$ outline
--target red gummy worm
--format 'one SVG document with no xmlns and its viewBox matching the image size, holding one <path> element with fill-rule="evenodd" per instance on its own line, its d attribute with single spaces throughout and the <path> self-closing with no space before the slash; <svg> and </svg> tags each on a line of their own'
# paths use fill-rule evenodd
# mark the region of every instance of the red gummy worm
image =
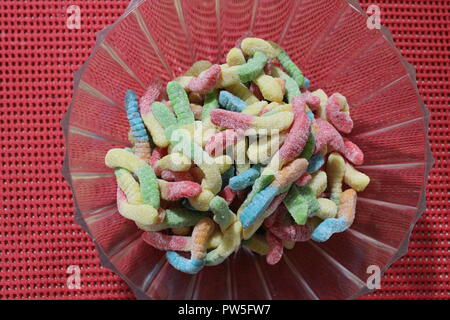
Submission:
<svg viewBox="0 0 450 320">
<path fill-rule="evenodd" d="M 229 186 L 226 186 L 219 195 L 220 196 L 226 200 L 229 205 L 232 203 L 236 196 L 236 192 L 232 190 Z"/>
<path fill-rule="evenodd" d="M 165 199 L 169 201 L 176 201 L 182 198 L 186 198 L 193 197 L 201 193 L 202 189 L 200 185 L 194 182 L 188 181 L 182 181 L 178 182 L 167 182 L 165 190 Z"/>
<path fill-rule="evenodd" d="M 241 130 L 237 131 L 230 129 L 219 132 L 213 136 L 209 139 L 205 146 L 205 150 L 209 154 L 213 156 L 217 154 L 221 154 L 224 149 L 232 145 L 236 144 L 238 140 L 244 136 L 244 134 Z"/>
<path fill-rule="evenodd" d="M 267 256 L 266 255 L 266 260 L 269 265 L 274 265 L 280 261 L 283 255 L 283 244 L 282 240 L 277 237 L 271 232 L 268 229 L 266 232 L 266 239 L 269 249 Z"/>
<path fill-rule="evenodd" d="M 353 121 L 350 116 L 350 115 L 346 113 L 341 111 L 341 106 L 339 98 L 336 94 L 333 94 L 328 100 L 326 108 L 327 119 L 333 124 L 336 129 L 342 132 L 347 134 L 351 132 L 353 128 Z"/>
<path fill-rule="evenodd" d="M 220 74 L 221 70 L 220 66 L 217 64 L 211 65 L 211 67 L 198 77 L 191 79 L 186 88 L 191 91 L 198 92 L 202 94 L 206 94 L 210 92 L 216 85 L 219 79 Z"/>
<path fill-rule="evenodd" d="M 164 234 L 160 232 L 155 232 L 149 231 L 142 233 L 141 237 L 143 241 L 157 249 L 167 251 L 167 250 L 180 251 L 188 251 L 191 244 L 191 237 L 181 236 L 177 236 Z"/>
<path fill-rule="evenodd" d="M 223 128 L 229 129 L 242 130 L 246 130 L 251 128 L 251 124 L 256 118 L 256 117 L 248 115 L 241 113 L 234 112 L 221 109 L 212 110 L 210 114 L 212 123 Z"/>
</svg>

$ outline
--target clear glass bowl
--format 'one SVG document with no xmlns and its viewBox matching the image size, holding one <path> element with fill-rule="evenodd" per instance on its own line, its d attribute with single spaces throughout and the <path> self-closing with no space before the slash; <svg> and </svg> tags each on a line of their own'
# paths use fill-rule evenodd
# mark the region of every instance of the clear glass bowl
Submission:
<svg viewBox="0 0 450 320">
<path fill-rule="evenodd" d="M 411 230 L 424 209 L 426 180 L 432 161 L 427 134 L 429 114 L 418 93 L 414 68 L 406 62 L 395 47 L 388 29 L 370 30 L 367 26 L 367 16 L 355 1 L 329 0 L 278 1 L 272 0 L 149 0 L 132 2 L 125 13 L 113 24 L 98 34 L 96 46 L 86 63 L 75 73 L 74 92 L 70 107 L 62 123 L 66 140 L 66 153 L 63 172 L 73 191 L 77 222 L 90 234 L 98 249 L 102 263 L 121 276 L 132 288 L 137 298 L 164 299 L 352 299 L 370 291 L 366 286 L 368 266 L 375 265 L 384 271 L 407 251 Z M 356 219 L 351 229 L 322 244 L 310 242 L 300 243 L 292 250 L 287 250 L 279 265 L 269 266 L 264 259 L 242 248 L 220 266 L 206 268 L 196 276 L 179 273 L 166 262 L 164 253 L 144 243 L 135 224 L 122 218 L 116 207 L 116 185 L 113 173 L 104 163 L 104 157 L 109 148 L 130 146 L 127 139 L 128 125 L 122 102 L 126 89 L 134 89 L 139 95 L 155 79 L 168 80 L 183 73 L 195 60 L 204 59 L 223 63 L 226 52 L 246 33 L 277 42 L 283 46 L 312 82 L 312 89 L 323 88 L 327 93 L 340 92 L 348 98 L 355 127 L 350 138 L 364 150 L 366 161 L 359 169 L 371 176 L 372 182 L 366 190 L 359 194 Z"/>
</svg>

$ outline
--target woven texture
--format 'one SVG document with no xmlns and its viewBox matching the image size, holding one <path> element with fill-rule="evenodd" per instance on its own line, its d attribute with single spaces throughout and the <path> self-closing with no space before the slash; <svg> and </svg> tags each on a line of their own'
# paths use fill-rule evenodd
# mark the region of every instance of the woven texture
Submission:
<svg viewBox="0 0 450 320">
<path fill-rule="evenodd" d="M 87 58 L 95 42 L 95 33 L 111 23 L 122 14 L 128 3 L 122 0 L 106 1 L 41 1 L 23 2 L 2 0 L 0 4 L 0 99 L 1 103 L 0 132 L 0 299 L 132 299 L 133 295 L 124 282 L 107 269 L 101 267 L 95 248 L 90 239 L 73 221 L 73 203 L 70 190 L 60 173 L 64 154 L 64 144 L 60 121 L 69 104 L 72 92 L 72 75 Z M 416 66 L 419 90 L 431 112 L 430 137 L 435 164 L 428 181 L 427 210 L 414 229 L 408 254 L 389 268 L 382 280 L 382 288 L 362 299 L 448 299 L 450 295 L 449 270 L 449 171 L 448 167 L 449 141 L 449 117 L 450 1 L 402 1 L 402 5 L 385 0 L 377 2 L 382 11 L 382 23 L 391 30 L 396 44 L 408 61 Z M 81 30 L 68 30 L 66 7 L 78 4 L 81 8 Z M 81 289 L 71 291 L 67 287 L 67 267 L 77 264 L 81 269 Z M 364 8 L 372 3 L 368 1 L 361 1 Z"/>
</svg>

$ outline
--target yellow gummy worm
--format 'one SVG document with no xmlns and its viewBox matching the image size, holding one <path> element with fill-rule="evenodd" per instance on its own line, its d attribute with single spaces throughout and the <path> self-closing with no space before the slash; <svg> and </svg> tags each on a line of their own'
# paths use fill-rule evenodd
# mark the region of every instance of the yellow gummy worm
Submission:
<svg viewBox="0 0 450 320">
<path fill-rule="evenodd" d="M 226 61 L 229 66 L 237 66 L 242 65 L 246 63 L 246 60 L 242 51 L 243 50 L 241 50 L 237 48 L 232 48 L 228 53 L 226 57 Z"/>
<path fill-rule="evenodd" d="M 283 95 L 284 97 L 280 83 L 274 78 L 268 75 L 263 74 L 259 76 L 254 80 L 255 83 L 259 88 L 265 100 L 276 102 L 280 102 L 280 104 L 283 100 Z"/>
<path fill-rule="evenodd" d="M 121 190 L 126 194 L 127 200 L 129 204 L 142 204 L 143 202 L 141 195 L 140 188 L 139 184 L 128 170 L 119 168 L 114 170 L 115 174 L 117 183 Z"/>
<path fill-rule="evenodd" d="M 228 91 L 238 97 L 249 105 L 249 106 L 255 103 L 260 102 L 258 98 L 243 84 L 239 82 L 229 86 L 224 89 Z"/>
<path fill-rule="evenodd" d="M 249 56 L 253 56 L 257 51 L 263 52 L 268 58 L 273 59 L 277 57 L 277 50 L 268 42 L 262 39 L 258 38 L 246 38 L 242 41 L 241 46 L 241 48 L 243 52 Z"/>
<path fill-rule="evenodd" d="M 278 151 L 280 147 L 283 143 L 286 137 L 286 132 L 283 132 L 279 135 L 273 135 L 270 137 L 265 136 L 263 139 L 261 138 L 250 144 L 247 151 L 247 155 L 249 159 L 252 163 L 260 163 L 264 164 L 268 163 L 274 154 Z"/>
<path fill-rule="evenodd" d="M 314 214 L 318 217 L 323 220 L 330 218 L 335 218 L 337 215 L 338 210 L 337 206 L 334 202 L 329 199 L 325 198 L 321 198 L 317 199 L 318 203 L 319 203 L 320 209 Z"/>
<path fill-rule="evenodd" d="M 152 112 L 150 112 L 146 114 L 141 114 L 144 123 L 146 127 L 149 131 L 152 137 L 154 143 L 159 147 L 164 148 L 168 146 L 169 142 L 167 138 L 166 137 L 164 129 L 162 127 L 158 121 L 157 121 Z"/>
<path fill-rule="evenodd" d="M 344 182 L 353 189 L 358 192 L 362 191 L 367 187 L 370 182 L 370 177 L 363 173 L 357 170 L 351 165 L 347 162 L 344 177 Z"/>
<path fill-rule="evenodd" d="M 157 162 L 157 167 L 158 167 L 162 170 L 169 170 L 177 172 L 183 172 L 187 171 L 191 168 L 192 164 L 191 160 L 189 158 L 182 154 L 178 152 L 174 152 L 170 154 L 169 154 L 161 159 Z"/>
<path fill-rule="evenodd" d="M 200 60 L 196 62 L 185 72 L 184 76 L 193 77 L 197 77 L 201 74 L 200 73 L 208 69 L 212 66 L 212 63 L 210 61 L 204 60 Z"/>
<path fill-rule="evenodd" d="M 327 162 L 326 169 L 328 180 L 328 186 L 330 194 L 330 199 L 339 205 L 340 198 L 342 191 L 342 185 L 346 167 L 344 158 L 340 154 L 336 153 L 332 153 L 329 157 Z"/>
<path fill-rule="evenodd" d="M 259 115 L 262 110 L 267 106 L 268 106 L 268 102 L 266 101 L 259 101 L 250 105 L 245 109 L 241 112 L 244 114 L 255 116 Z"/>
<path fill-rule="evenodd" d="M 207 254 L 205 259 L 206 265 L 210 266 L 214 266 L 219 264 L 223 262 L 227 257 L 237 249 L 238 249 L 241 242 L 241 237 L 242 225 L 237 219 L 223 234 L 222 241 L 217 248 L 211 251 Z"/>
<path fill-rule="evenodd" d="M 355 218 L 356 205 L 357 199 L 357 194 L 355 190 L 351 189 L 346 189 L 340 196 L 340 200 L 338 213 L 338 217 L 340 218 L 344 217 L 346 220 L 348 226 L 352 225 Z"/>
<path fill-rule="evenodd" d="M 325 120 L 327 120 L 326 111 L 326 105 L 328 100 L 328 96 L 327 95 L 322 89 L 315 90 L 317 91 L 312 92 L 312 95 L 318 97 L 320 100 L 320 104 L 319 106 L 316 114 L 322 119 Z"/>
<path fill-rule="evenodd" d="M 219 80 L 217 85 L 215 86 L 218 88 L 225 88 L 240 82 L 239 70 L 240 66 L 229 66 L 226 64 L 222 65 L 221 66 L 221 72 Z"/>
<path fill-rule="evenodd" d="M 252 123 L 254 128 L 258 129 L 275 130 L 283 131 L 289 128 L 294 120 L 294 116 L 292 112 L 284 111 L 286 112 L 280 112 L 270 116 L 262 117 L 257 117 Z"/>
<path fill-rule="evenodd" d="M 269 249 L 265 236 L 258 234 L 254 234 L 252 237 L 247 240 L 243 240 L 241 243 L 252 251 L 262 256 L 264 256 L 268 254 Z"/>
<path fill-rule="evenodd" d="M 328 179 L 327 175 L 324 171 L 320 170 L 313 174 L 312 175 L 312 179 L 308 182 L 307 186 L 311 188 L 311 190 L 315 193 L 316 197 L 319 197 L 327 188 L 327 179 Z"/>
<path fill-rule="evenodd" d="M 118 209 L 121 215 L 125 218 L 144 225 L 151 225 L 158 222 L 159 218 L 158 211 L 150 205 L 142 204 L 134 205 L 129 203 L 125 201 L 126 202 L 118 202 Z"/>
</svg>

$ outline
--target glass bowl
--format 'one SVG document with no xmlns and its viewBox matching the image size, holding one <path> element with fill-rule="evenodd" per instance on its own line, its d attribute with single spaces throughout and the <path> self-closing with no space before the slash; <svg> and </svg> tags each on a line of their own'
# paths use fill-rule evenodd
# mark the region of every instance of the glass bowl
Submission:
<svg viewBox="0 0 450 320">
<path fill-rule="evenodd" d="M 406 62 L 394 45 L 389 31 L 382 26 L 380 30 L 367 28 L 367 15 L 355 1 L 285 0 L 208 0 L 141 0 L 131 2 L 125 13 L 113 24 L 98 34 L 96 44 L 88 60 L 75 74 L 73 99 L 62 122 L 66 141 L 66 150 L 63 173 L 72 188 L 75 204 L 75 219 L 93 239 L 103 264 L 121 276 L 140 299 L 352 299 L 371 291 L 369 275 L 379 268 L 382 273 L 395 261 L 406 253 L 412 228 L 425 208 L 425 185 L 432 161 L 427 134 L 429 114 L 418 93 L 414 68 Z M 345 95 L 349 102 L 355 126 L 350 138 L 364 150 L 366 161 L 359 169 L 372 177 L 372 183 L 358 197 L 356 220 L 349 230 L 322 244 L 311 242 L 297 244 L 293 250 L 287 250 L 281 262 L 274 266 L 267 265 L 264 259 L 242 248 L 220 266 L 206 268 L 195 276 L 181 273 L 170 266 L 165 259 L 165 253 L 151 247 L 142 241 L 137 227 L 118 213 L 116 205 L 116 183 L 112 170 L 104 165 L 104 156 L 110 148 L 128 146 L 128 125 L 122 101 L 126 90 L 133 89 L 140 95 L 148 85 L 157 79 L 167 81 L 182 74 L 195 61 L 202 59 L 223 63 L 226 52 L 246 33 L 277 42 L 287 51 L 311 81 L 312 89 L 321 88 L 330 94 L 337 91 Z"/>
</svg>

